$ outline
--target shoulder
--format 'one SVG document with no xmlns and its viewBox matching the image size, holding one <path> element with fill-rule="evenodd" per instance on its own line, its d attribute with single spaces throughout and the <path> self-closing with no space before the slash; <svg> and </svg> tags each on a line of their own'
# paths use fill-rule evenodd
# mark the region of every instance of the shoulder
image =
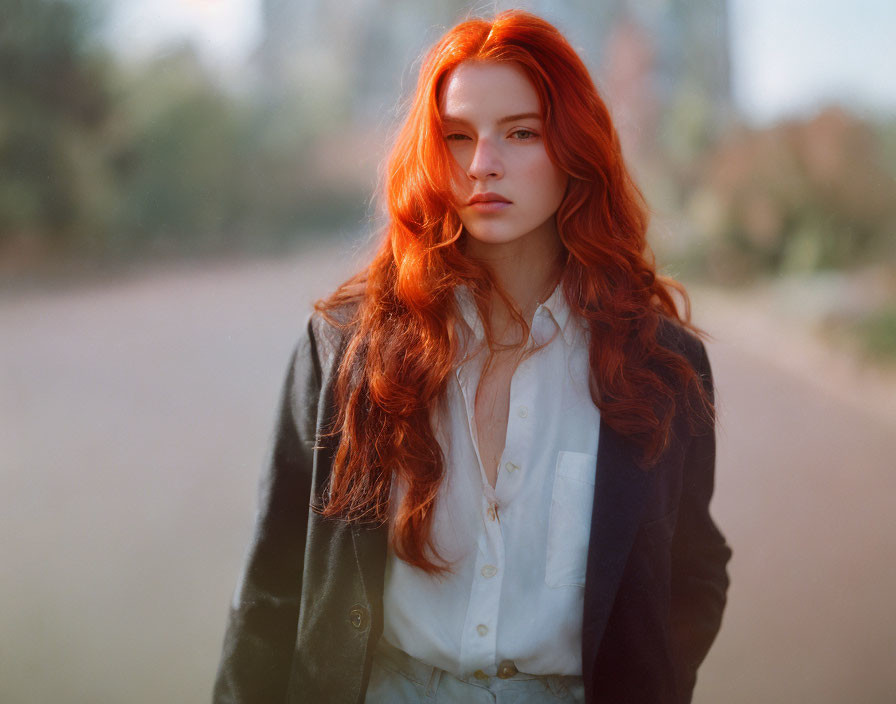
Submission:
<svg viewBox="0 0 896 704">
<path fill-rule="evenodd" d="M 288 367 L 287 384 L 293 416 L 307 424 L 305 430 L 312 438 L 316 421 L 316 411 L 321 393 L 330 394 L 338 374 L 345 347 L 350 337 L 349 332 L 351 325 L 345 325 L 353 320 L 352 311 L 341 306 L 335 310 L 329 310 L 326 314 L 316 309 L 304 315 L 304 323 L 297 336 Z"/>
<path fill-rule="evenodd" d="M 358 310 L 360 306 L 359 302 L 353 301 L 329 308 L 325 311 L 318 309 L 311 311 L 306 320 L 307 334 L 312 337 L 319 347 L 332 348 L 339 348 L 350 335 L 356 323 Z"/>
<path fill-rule="evenodd" d="M 296 346 L 297 357 L 309 356 L 315 359 L 324 377 L 333 371 L 344 351 L 354 329 L 360 305 L 358 301 L 351 301 L 323 310 L 316 308 L 306 315 Z"/>
<path fill-rule="evenodd" d="M 704 343 L 695 332 L 676 319 L 661 315 L 659 321 L 656 334 L 657 342 L 663 347 L 686 358 L 694 369 L 699 372 L 704 370 L 708 365 L 708 361 Z"/>
</svg>

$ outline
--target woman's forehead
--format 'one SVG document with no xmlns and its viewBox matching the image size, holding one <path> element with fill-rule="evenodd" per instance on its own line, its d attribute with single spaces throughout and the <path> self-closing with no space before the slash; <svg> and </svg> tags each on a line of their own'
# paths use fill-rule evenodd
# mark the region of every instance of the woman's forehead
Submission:
<svg viewBox="0 0 896 704">
<path fill-rule="evenodd" d="M 439 109 L 443 120 L 466 122 L 480 121 L 499 122 L 512 117 L 518 119 L 538 119 L 541 113 L 540 101 L 533 85 L 524 70 L 516 63 L 500 62 L 465 61 L 457 66 L 447 75 L 439 102 Z"/>
</svg>

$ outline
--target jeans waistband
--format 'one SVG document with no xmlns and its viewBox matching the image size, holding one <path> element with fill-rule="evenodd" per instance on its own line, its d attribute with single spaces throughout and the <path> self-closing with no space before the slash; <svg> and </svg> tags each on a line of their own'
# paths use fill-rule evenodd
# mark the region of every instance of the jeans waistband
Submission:
<svg viewBox="0 0 896 704">
<path fill-rule="evenodd" d="M 416 658 L 387 642 L 384 638 L 380 638 L 377 648 L 376 656 L 381 658 L 406 677 L 427 688 L 445 672 L 439 668 L 428 664 Z M 507 680 L 549 680 L 553 682 L 561 682 L 573 680 L 581 681 L 580 677 L 564 675 L 539 675 L 521 672 L 517 672 L 513 675 L 500 678 Z M 459 676 L 452 673 L 446 673 L 461 681 L 482 686 L 499 679 L 496 675 L 488 675 L 478 669 L 475 673 L 467 673 Z"/>
</svg>

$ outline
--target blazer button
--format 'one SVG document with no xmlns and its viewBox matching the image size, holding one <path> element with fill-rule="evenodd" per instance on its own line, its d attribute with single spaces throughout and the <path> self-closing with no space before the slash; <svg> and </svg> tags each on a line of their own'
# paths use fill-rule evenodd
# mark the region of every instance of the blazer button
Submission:
<svg viewBox="0 0 896 704">
<path fill-rule="evenodd" d="M 349 621 L 354 628 L 358 630 L 365 630 L 369 622 L 369 615 L 368 610 L 359 604 L 355 604 L 349 611 Z"/>
<path fill-rule="evenodd" d="M 498 665 L 497 672 L 497 677 L 501 679 L 510 679 L 519 672 L 512 660 L 504 660 Z"/>
</svg>

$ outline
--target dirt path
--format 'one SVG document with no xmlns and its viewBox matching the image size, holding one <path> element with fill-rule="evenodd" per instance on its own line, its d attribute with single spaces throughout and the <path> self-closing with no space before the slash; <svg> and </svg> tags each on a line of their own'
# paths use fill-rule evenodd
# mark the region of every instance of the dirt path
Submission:
<svg viewBox="0 0 896 704">
<path fill-rule="evenodd" d="M 351 266 L 351 257 L 320 250 L 280 261 L 221 265 L 149 275 L 63 292 L 0 298 L 0 480 L 3 578 L 0 587 L 0 700 L 4 702 L 138 703 L 208 701 L 228 604 L 251 524 L 256 483 L 286 362 L 313 297 L 324 294 Z M 894 510 L 896 425 L 885 403 L 863 411 L 855 389 L 839 380 L 818 380 L 770 362 L 761 344 L 743 347 L 743 322 L 731 323 L 739 305 L 705 293 L 696 298 L 697 317 L 719 338 L 710 347 L 720 402 L 718 482 L 714 513 L 734 546 L 732 597 L 722 633 L 700 676 L 697 703 L 890 702 L 896 687 L 896 612 L 890 601 L 896 590 Z"/>
</svg>

